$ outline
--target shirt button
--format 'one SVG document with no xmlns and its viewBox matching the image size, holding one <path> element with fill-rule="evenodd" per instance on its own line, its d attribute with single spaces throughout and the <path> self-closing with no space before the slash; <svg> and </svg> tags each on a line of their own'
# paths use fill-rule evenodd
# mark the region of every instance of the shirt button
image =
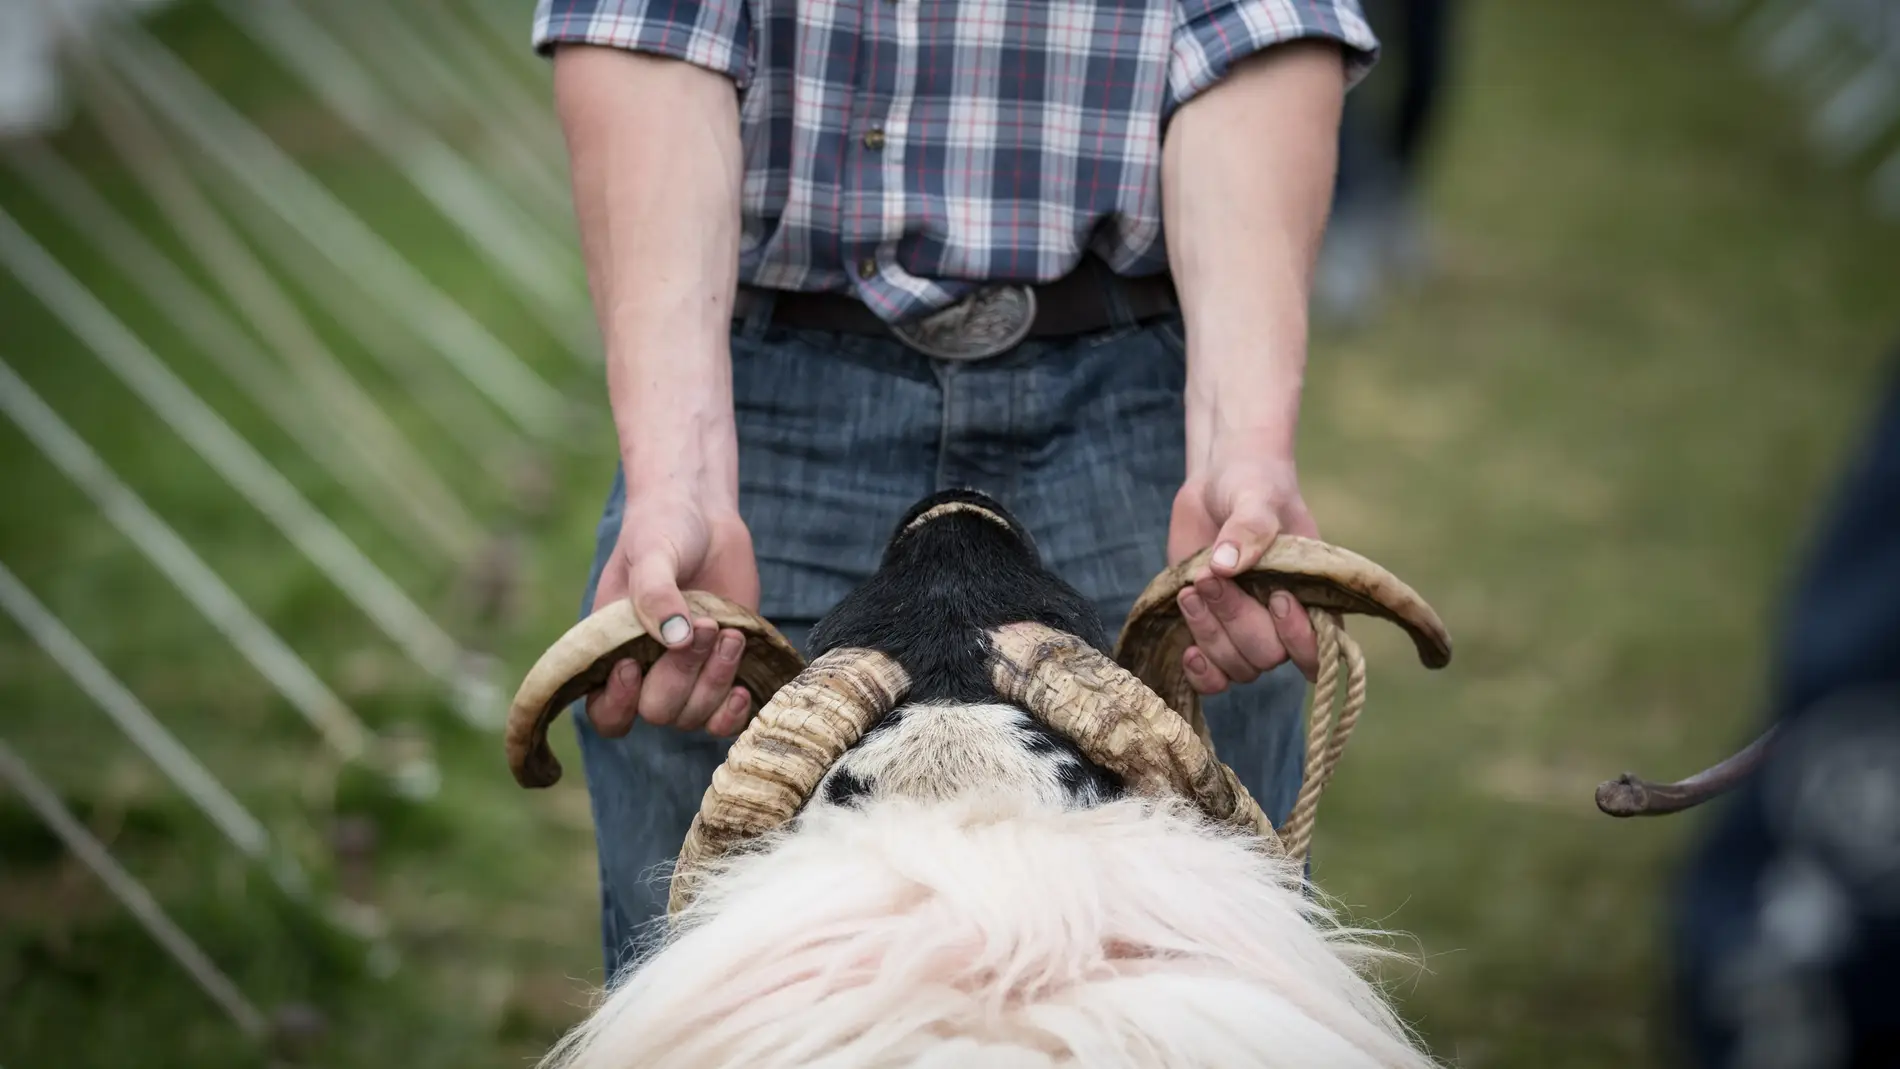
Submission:
<svg viewBox="0 0 1900 1069">
<path fill-rule="evenodd" d="M 870 280 L 876 277 L 878 273 L 878 264 L 874 258 L 867 257 L 861 260 L 858 265 L 858 274 L 861 279 Z"/>
<path fill-rule="evenodd" d="M 885 134 L 880 128 L 872 128 L 863 135 L 862 142 L 865 148 L 872 150 L 880 150 L 885 144 L 886 139 Z"/>
</svg>

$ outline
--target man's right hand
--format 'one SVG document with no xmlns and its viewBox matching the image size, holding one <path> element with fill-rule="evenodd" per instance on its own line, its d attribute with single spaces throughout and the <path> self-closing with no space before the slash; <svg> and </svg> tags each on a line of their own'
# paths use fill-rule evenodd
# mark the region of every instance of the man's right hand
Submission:
<svg viewBox="0 0 1900 1069">
<path fill-rule="evenodd" d="M 681 588 L 702 589 L 756 610 L 759 602 L 759 579 L 750 535 L 735 508 L 709 509 L 676 492 L 637 493 L 630 482 L 621 534 L 599 581 L 594 609 L 629 596 L 645 632 L 659 637 L 669 650 L 644 674 L 632 660 L 621 661 L 604 689 L 588 696 L 587 713 L 597 733 L 607 737 L 624 737 L 637 717 L 655 725 L 722 736 L 737 735 L 751 713 L 749 693 L 733 683 L 744 645 L 744 635 L 735 629 L 718 629 L 711 619 L 691 619 Z"/>
</svg>

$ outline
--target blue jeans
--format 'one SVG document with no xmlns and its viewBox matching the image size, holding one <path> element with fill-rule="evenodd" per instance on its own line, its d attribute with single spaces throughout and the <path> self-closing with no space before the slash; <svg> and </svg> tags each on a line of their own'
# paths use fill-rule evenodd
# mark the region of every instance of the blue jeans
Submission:
<svg viewBox="0 0 1900 1069">
<path fill-rule="evenodd" d="M 731 339 L 742 512 L 756 546 L 764 615 L 802 649 L 812 624 L 872 573 L 901 513 L 930 492 L 957 487 L 977 488 L 1001 500 L 1033 533 L 1046 564 L 1095 602 L 1111 636 L 1149 580 L 1163 568 L 1172 497 L 1184 479 L 1184 348 L 1178 319 L 1052 342 L 1032 341 L 986 362 L 958 364 L 934 361 L 892 339 L 770 328 L 757 315 Z M 596 827 L 608 976 L 618 973 L 650 922 L 665 914 L 664 865 L 675 856 L 728 741 L 639 723 L 621 740 L 598 737 L 577 708 L 575 717 Z M 1289 665 L 1206 702 L 1215 747 L 1277 823 L 1290 811 L 1302 775 L 1304 679 Z M 591 607 L 598 576 L 618 536 L 626 495 L 618 474 L 599 525 L 593 573 L 581 606 Z"/>
</svg>

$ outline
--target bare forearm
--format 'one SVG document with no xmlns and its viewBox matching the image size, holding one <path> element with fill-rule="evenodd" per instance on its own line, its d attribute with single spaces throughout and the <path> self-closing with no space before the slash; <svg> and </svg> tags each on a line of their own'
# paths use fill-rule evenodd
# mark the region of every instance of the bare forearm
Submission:
<svg viewBox="0 0 1900 1069">
<path fill-rule="evenodd" d="M 607 48 L 566 47 L 555 58 L 555 97 L 568 144 L 581 243 L 606 356 L 609 393 L 629 485 L 736 496 L 736 448 L 733 441 L 728 333 L 736 285 L 742 163 L 735 89 L 728 78 L 684 63 Z"/>
<path fill-rule="evenodd" d="M 1333 44 L 1314 42 L 1281 46 L 1245 61 L 1220 83 L 1184 105 L 1171 122 L 1163 154 L 1164 222 L 1174 280 L 1183 305 L 1189 348 L 1187 404 L 1188 464 L 1191 478 L 1223 442 L 1238 442 L 1291 459 L 1307 343 L 1307 308 L 1312 271 L 1328 212 L 1336 163 L 1337 133 L 1345 83 L 1341 55 Z"/>
</svg>

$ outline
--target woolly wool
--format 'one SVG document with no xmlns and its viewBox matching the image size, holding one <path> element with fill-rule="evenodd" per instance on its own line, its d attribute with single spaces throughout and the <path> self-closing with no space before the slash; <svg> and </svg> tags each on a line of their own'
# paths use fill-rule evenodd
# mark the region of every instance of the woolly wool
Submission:
<svg viewBox="0 0 1900 1069">
<path fill-rule="evenodd" d="M 669 934 L 614 983 L 595 1012 L 548 1054 L 542 1069 L 642 1069 L 951 1067 L 1153 1069 L 1204 1067 L 1419 1069 L 1431 1066 L 1365 973 L 1383 955 L 1371 933 L 1344 928 L 1304 889 L 1299 869 L 1173 800 L 1126 798 L 1090 808 L 1067 808 L 1014 793 L 980 792 L 943 802 L 888 796 L 850 807 L 817 807 L 709 873 Z"/>
</svg>

